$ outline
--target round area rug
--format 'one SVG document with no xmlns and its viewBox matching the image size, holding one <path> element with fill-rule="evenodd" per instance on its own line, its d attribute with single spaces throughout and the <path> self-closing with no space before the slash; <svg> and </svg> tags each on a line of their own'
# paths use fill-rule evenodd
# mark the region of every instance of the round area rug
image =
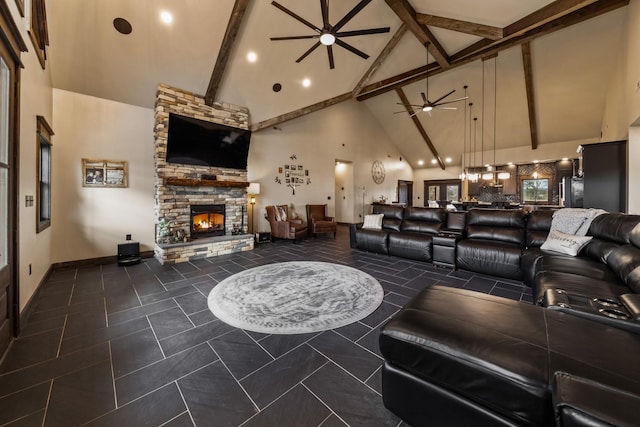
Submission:
<svg viewBox="0 0 640 427">
<path fill-rule="evenodd" d="M 362 319 L 372 313 L 381 304 L 383 297 L 383 290 L 378 281 L 368 274 L 350 267 L 333 263 L 300 261 L 271 264 L 246 270 L 225 279 L 213 288 L 208 297 L 208 305 L 213 314 L 226 323 L 245 330 L 271 334 L 298 334 L 338 328 Z"/>
</svg>

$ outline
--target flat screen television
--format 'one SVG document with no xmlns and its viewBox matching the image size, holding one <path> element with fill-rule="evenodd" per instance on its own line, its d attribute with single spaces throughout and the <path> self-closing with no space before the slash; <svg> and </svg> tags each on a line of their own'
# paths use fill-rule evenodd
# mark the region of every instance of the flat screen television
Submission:
<svg viewBox="0 0 640 427">
<path fill-rule="evenodd" d="M 187 164 L 201 166 L 241 169 L 246 169 L 251 133 L 250 131 L 170 113 L 169 120 L 166 160 L 168 163 Z"/>
</svg>

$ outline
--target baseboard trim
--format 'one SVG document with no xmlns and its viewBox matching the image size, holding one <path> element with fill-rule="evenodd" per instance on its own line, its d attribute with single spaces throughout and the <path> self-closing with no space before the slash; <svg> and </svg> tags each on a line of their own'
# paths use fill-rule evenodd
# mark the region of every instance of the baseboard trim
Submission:
<svg viewBox="0 0 640 427">
<path fill-rule="evenodd" d="M 79 260 L 78 260 L 55 263 L 53 265 L 54 270 L 58 270 L 81 267 L 86 266 L 92 266 L 96 265 L 112 263 L 117 264 L 117 255 Z M 155 255 L 153 251 L 141 251 L 140 255 L 142 259 L 143 258 L 151 258 Z"/>
<path fill-rule="evenodd" d="M 33 310 L 36 297 L 41 292 L 42 286 L 50 277 L 54 270 L 53 264 L 49 266 L 49 267 L 44 275 L 38 284 L 36 291 L 32 294 L 21 313 L 19 317 L 17 331 L 17 335 L 19 335 L 20 331 L 27 326 L 30 315 Z"/>
</svg>

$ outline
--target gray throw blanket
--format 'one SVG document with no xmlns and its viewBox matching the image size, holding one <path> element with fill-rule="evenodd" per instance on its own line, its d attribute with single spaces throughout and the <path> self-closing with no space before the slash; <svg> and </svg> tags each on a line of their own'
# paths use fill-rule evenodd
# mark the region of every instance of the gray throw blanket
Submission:
<svg viewBox="0 0 640 427">
<path fill-rule="evenodd" d="M 590 209 L 574 208 L 564 208 L 554 212 L 550 231 L 556 230 L 568 234 L 585 236 L 594 218 L 606 212 L 606 210 L 589 208 Z"/>
</svg>

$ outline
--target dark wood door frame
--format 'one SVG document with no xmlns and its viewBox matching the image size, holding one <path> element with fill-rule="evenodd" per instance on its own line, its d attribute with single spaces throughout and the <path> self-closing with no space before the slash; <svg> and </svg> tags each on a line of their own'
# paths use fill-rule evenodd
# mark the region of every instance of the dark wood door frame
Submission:
<svg viewBox="0 0 640 427">
<path fill-rule="evenodd" d="M 19 332 L 20 328 L 19 323 L 20 318 L 18 272 L 18 223 L 17 218 L 18 206 L 17 193 L 18 195 L 19 136 L 20 86 L 21 52 L 27 51 L 26 45 L 6 3 L 2 2 L 0 6 L 0 55 L 8 70 L 9 88 L 7 96 L 8 104 L 7 119 L 8 151 L 6 159 L 2 159 L 1 167 L 7 175 L 7 199 L 1 203 L 6 203 L 6 254 L 2 254 L 6 262 L 6 266 L 0 267 L 0 281 L 6 291 L 2 298 L 6 297 L 5 304 L 6 314 L 2 319 L 0 351 L 0 358 L 12 340 Z"/>
<path fill-rule="evenodd" d="M 458 179 L 450 179 L 448 180 L 425 180 L 424 182 L 423 195 L 425 203 L 427 203 L 429 199 L 428 188 L 431 186 L 439 186 L 440 200 L 445 200 L 444 197 L 446 197 L 446 190 L 447 186 L 454 185 L 458 185 L 458 193 L 460 197 L 461 193 L 461 181 Z M 455 202 L 458 200 L 452 200 Z"/>
</svg>

